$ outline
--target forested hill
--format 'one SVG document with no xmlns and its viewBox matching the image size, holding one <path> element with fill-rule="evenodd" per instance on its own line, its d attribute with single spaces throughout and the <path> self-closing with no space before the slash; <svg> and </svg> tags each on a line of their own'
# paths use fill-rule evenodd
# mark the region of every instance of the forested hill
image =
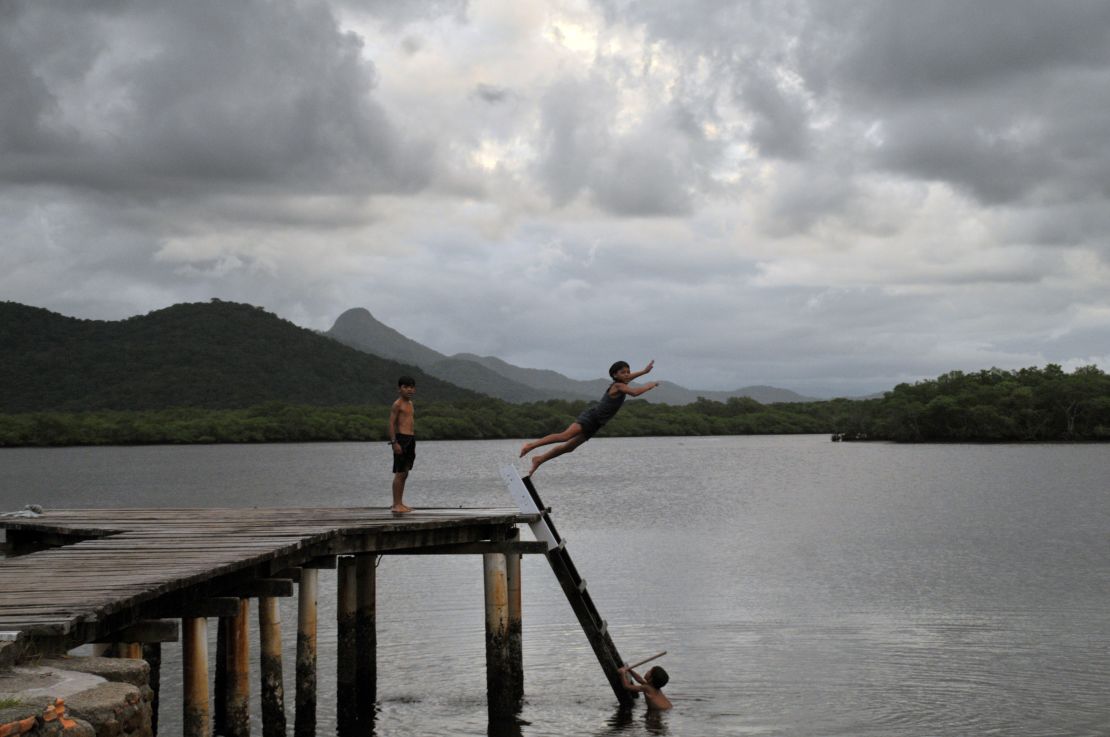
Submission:
<svg viewBox="0 0 1110 737">
<path fill-rule="evenodd" d="M 291 323 L 254 306 L 215 300 L 208 303 L 182 304 L 120 321 L 82 320 L 12 302 L 0 302 L 0 412 L 77 411 L 100 409 L 143 410 L 175 407 L 242 408 L 274 401 L 303 405 L 387 404 L 396 397 L 396 377 L 406 372 L 417 379 L 420 399 L 452 401 L 481 398 L 477 394 L 424 374 L 421 370 L 361 352 Z"/>
</svg>

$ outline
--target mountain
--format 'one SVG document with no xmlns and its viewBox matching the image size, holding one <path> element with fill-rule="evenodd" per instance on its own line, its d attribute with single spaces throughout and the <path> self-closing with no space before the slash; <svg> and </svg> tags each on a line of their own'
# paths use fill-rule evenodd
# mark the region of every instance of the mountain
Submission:
<svg viewBox="0 0 1110 737">
<path fill-rule="evenodd" d="M 373 355 L 418 366 L 430 375 L 464 388 L 511 402 L 529 402 L 547 399 L 549 395 L 530 386 L 513 380 L 495 372 L 480 364 L 458 356 L 449 357 L 410 339 L 379 321 L 367 309 L 355 308 L 346 311 L 339 316 L 331 329 L 323 333 L 348 346 Z"/>
<path fill-rule="evenodd" d="M 410 339 L 399 332 L 375 319 L 367 309 L 355 308 L 346 311 L 338 317 L 330 330 L 325 334 L 355 349 L 395 361 L 424 368 L 447 358 L 447 356 Z"/>
<path fill-rule="evenodd" d="M 586 381 L 574 380 L 552 370 L 517 367 L 498 358 L 489 356 L 484 357 L 469 353 L 459 353 L 453 357 L 479 364 L 505 378 L 541 391 L 546 399 L 597 399 L 610 383 L 604 379 Z"/>
<path fill-rule="evenodd" d="M 468 353 L 459 353 L 449 357 L 408 338 L 374 318 L 367 309 L 355 308 L 345 311 L 326 334 L 349 346 L 386 358 L 411 361 L 432 375 L 460 386 L 512 402 L 524 402 L 551 399 L 596 400 L 610 383 L 604 376 L 594 380 L 574 380 L 552 370 L 517 367 L 499 358 Z M 663 384 L 643 398 L 648 401 L 676 405 L 690 404 L 700 397 L 723 402 L 732 397 L 749 397 L 761 403 L 817 401 L 789 390 L 768 386 L 750 386 L 731 391 L 691 390 L 663 379 Z"/>
<path fill-rule="evenodd" d="M 242 408 L 273 401 L 307 405 L 386 404 L 396 398 L 396 377 L 408 373 L 417 379 L 421 399 L 450 401 L 481 398 L 478 394 L 437 379 L 416 367 L 358 351 L 250 305 L 214 300 L 208 303 L 181 304 L 119 321 L 82 320 L 11 302 L 0 303 L 0 412 L 163 409 L 169 407 Z"/>
</svg>

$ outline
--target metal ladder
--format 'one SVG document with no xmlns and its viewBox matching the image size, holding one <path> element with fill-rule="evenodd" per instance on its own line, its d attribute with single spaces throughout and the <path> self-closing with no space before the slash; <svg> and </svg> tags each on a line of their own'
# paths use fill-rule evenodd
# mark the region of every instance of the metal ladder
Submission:
<svg viewBox="0 0 1110 737">
<path fill-rule="evenodd" d="M 609 635 L 606 621 L 602 619 L 588 591 L 586 582 L 578 572 L 566 547 L 566 542 L 558 533 L 551 516 L 551 509 L 543 504 L 530 477 L 522 477 L 515 465 L 506 465 L 501 468 L 502 478 L 511 496 L 523 514 L 539 515 L 530 525 L 535 539 L 547 544 L 546 557 L 570 604 L 619 702 L 625 706 L 631 706 L 637 694 L 624 688 L 618 669 L 624 664 Z"/>
</svg>

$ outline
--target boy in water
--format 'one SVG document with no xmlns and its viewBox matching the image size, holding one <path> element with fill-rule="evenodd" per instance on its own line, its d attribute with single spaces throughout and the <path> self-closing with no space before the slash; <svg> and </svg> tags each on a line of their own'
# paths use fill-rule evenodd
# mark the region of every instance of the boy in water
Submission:
<svg viewBox="0 0 1110 737">
<path fill-rule="evenodd" d="M 415 392 L 415 380 L 408 375 L 398 378 L 398 397 L 391 406 L 387 431 L 393 455 L 392 512 L 397 513 L 411 512 L 412 508 L 404 504 L 402 500 L 407 477 L 414 464 L 415 458 L 414 409 L 412 398 Z"/>
<path fill-rule="evenodd" d="M 617 669 L 621 675 L 623 685 L 626 690 L 643 693 L 649 710 L 660 711 L 671 709 L 673 705 L 669 699 L 663 694 L 661 689 L 669 680 L 669 676 L 661 666 L 654 666 L 647 673 L 644 678 L 627 666 Z M 633 677 L 640 686 L 632 683 Z"/>
<path fill-rule="evenodd" d="M 599 402 L 586 409 L 562 433 L 554 433 L 523 445 L 519 457 L 523 457 L 538 447 L 556 443 L 563 444 L 532 458 L 529 475 L 533 474 L 546 461 L 563 454 L 572 451 L 591 437 L 615 415 L 622 405 L 626 396 L 636 397 L 658 386 L 660 382 L 650 382 L 640 387 L 629 387 L 628 382 L 652 371 L 654 361 L 650 361 L 643 370 L 631 373 L 629 363 L 619 360 L 611 366 L 609 372 L 612 382 Z"/>
</svg>

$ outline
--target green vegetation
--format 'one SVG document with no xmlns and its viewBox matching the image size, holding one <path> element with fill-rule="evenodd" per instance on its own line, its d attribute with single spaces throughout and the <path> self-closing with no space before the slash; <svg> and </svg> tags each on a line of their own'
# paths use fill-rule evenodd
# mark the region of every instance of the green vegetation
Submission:
<svg viewBox="0 0 1110 737">
<path fill-rule="evenodd" d="M 218 409 L 246 408 L 273 401 L 310 405 L 386 404 L 396 397 L 396 377 L 407 372 L 416 378 L 423 398 L 442 401 L 471 400 L 482 396 L 422 373 L 419 369 L 358 351 L 252 306 L 214 300 L 208 303 L 181 304 L 121 321 L 82 320 L 11 302 L 0 302 L 0 412 L 77 412 L 93 410 L 161 410 L 179 406 Z"/>
<path fill-rule="evenodd" d="M 320 407 L 273 402 L 246 409 L 217 410 L 194 408 L 143 411 L 49 412 L 0 415 L 0 446 L 41 446 L 188 443 L 349 441 L 384 440 L 389 405 Z M 692 405 L 677 407 L 632 401 L 600 435 L 700 435 L 828 432 L 835 412 L 829 410 L 836 403 L 821 403 L 824 416 L 813 410 L 799 412 L 797 404 L 763 405 L 749 399 L 732 399 L 725 403 L 703 400 Z M 418 427 L 420 439 L 476 439 L 535 437 L 563 429 L 589 402 L 554 400 L 523 405 L 489 399 L 459 402 L 419 402 Z"/>
<path fill-rule="evenodd" d="M 4 709 L 16 707 L 22 705 L 22 701 L 18 699 L 10 697 L 4 697 L 0 699 L 0 709 Z"/>
<path fill-rule="evenodd" d="M 249 305 L 212 300 L 208 303 L 182 304 L 120 321 L 81 320 L 11 302 L 0 302 L 0 446 L 317 441 L 368 441 L 384 439 L 388 405 L 396 397 L 396 376 L 407 373 L 418 379 L 419 435 L 427 439 L 532 438 L 563 429 L 588 402 L 580 400 L 552 400 L 513 404 L 460 388 L 411 367 L 351 348 Z M 1052 363 L 1044 368 L 947 373 L 933 380 L 900 385 L 880 399 L 762 404 L 744 396 L 716 402 L 705 398 L 682 406 L 630 401 L 602 435 L 637 436 L 828 433 L 847 440 L 888 440 L 907 442 L 1110 440 L 1110 377 L 1093 365 L 1067 373 Z"/>
<path fill-rule="evenodd" d="M 949 372 L 936 379 L 898 386 L 860 414 L 855 423 L 839 425 L 837 429 L 848 439 L 879 439 L 905 442 L 1038 441 L 1110 441 L 1110 377 L 1095 366 L 1082 367 L 1067 375 L 1059 365 L 1049 364 L 1044 369 L 1032 368 L 1010 371 L 994 368 L 973 373 Z"/>
<path fill-rule="evenodd" d="M 907 442 L 1110 441 L 1110 377 L 1092 365 L 1067 374 L 1057 365 L 1013 371 L 993 369 L 973 373 L 951 372 L 932 380 L 900 385 L 880 399 L 768 404 L 745 398 L 732 398 L 725 402 L 702 399 L 690 405 L 675 406 L 633 401 L 602 431 L 601 436 L 673 436 L 806 433 L 833 433 L 850 440 L 888 440 Z M 0 415 L 0 447 L 123 444 L 261 442 L 360 441 L 384 440 L 388 404 L 323 406 L 270 402 L 244 409 L 181 408 L 140 411 L 38 412 Z M 532 438 L 563 429 L 589 402 L 556 400 L 517 405 L 492 399 L 455 401 L 419 401 L 418 428 L 421 439 Z"/>
</svg>

